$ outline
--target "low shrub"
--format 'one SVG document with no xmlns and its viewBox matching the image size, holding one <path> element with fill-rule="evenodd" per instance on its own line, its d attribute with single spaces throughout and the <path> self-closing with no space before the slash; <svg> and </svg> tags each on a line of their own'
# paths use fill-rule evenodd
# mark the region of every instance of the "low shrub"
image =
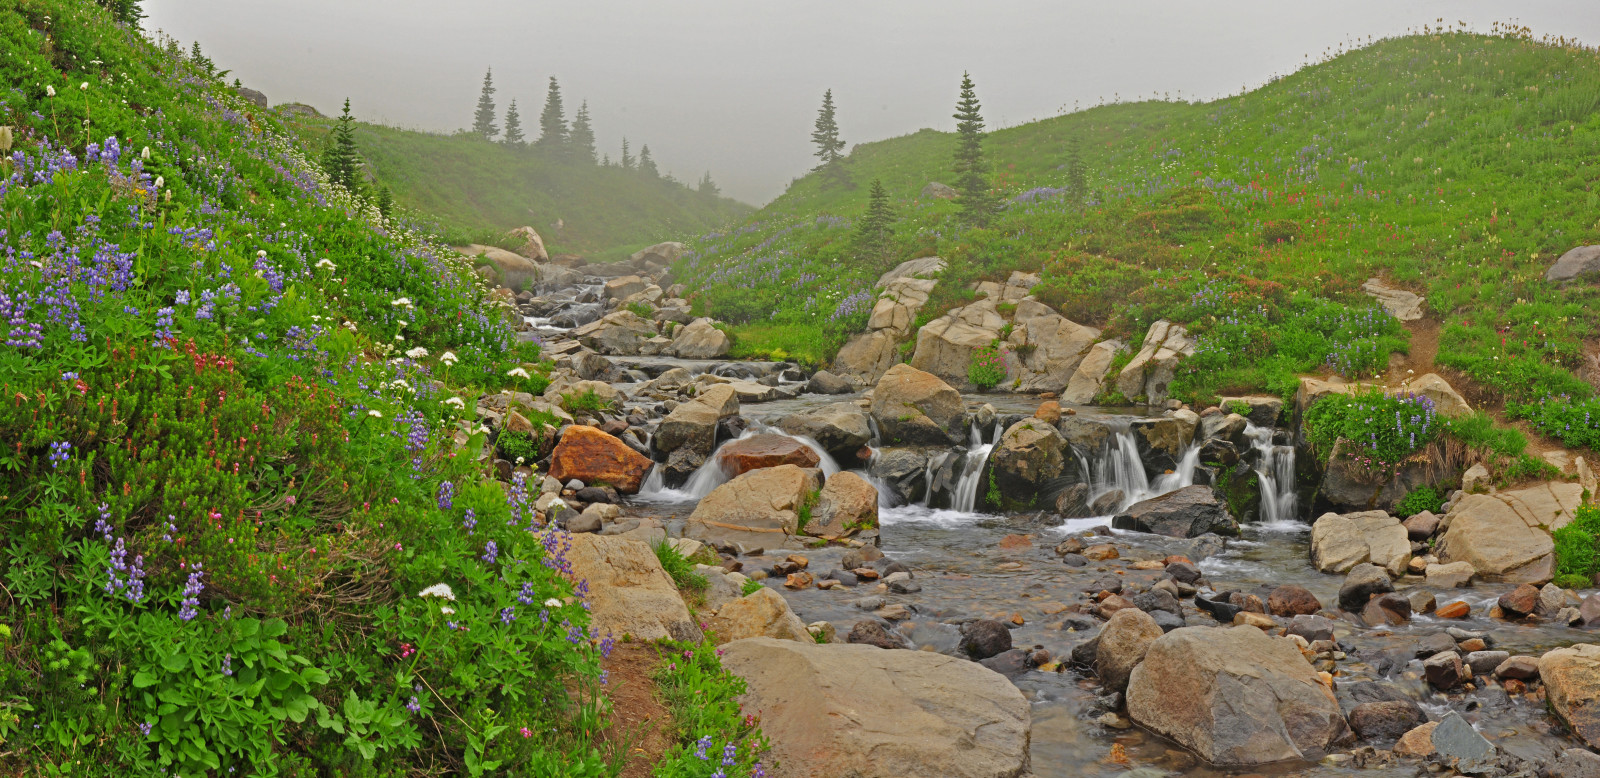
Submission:
<svg viewBox="0 0 1600 778">
<path fill-rule="evenodd" d="M 988 346 L 975 350 L 969 362 L 968 371 L 968 380 L 981 391 L 988 391 L 1004 381 L 1008 375 L 1003 354 L 997 340 Z"/>
<path fill-rule="evenodd" d="M 763 759 L 770 748 L 769 741 L 759 731 L 760 713 L 744 713 L 737 700 L 746 692 L 745 680 L 723 669 L 718 658 L 722 653 L 708 637 L 700 643 L 666 642 L 662 644 L 662 660 L 653 676 L 662 698 L 672 715 L 675 743 L 656 766 L 652 775 L 664 778 L 765 778 Z"/>
<path fill-rule="evenodd" d="M 1442 507 L 1444 500 L 1434 488 L 1428 486 L 1424 486 L 1416 489 L 1405 496 L 1395 507 L 1394 514 L 1402 518 L 1407 518 L 1423 512 L 1438 512 Z"/>
<path fill-rule="evenodd" d="M 1334 394 L 1323 398 L 1306 411 L 1305 426 L 1313 450 L 1326 463 L 1338 439 L 1346 439 L 1352 447 L 1344 455 L 1368 469 L 1385 477 L 1393 475 L 1404 461 L 1434 440 L 1446 427 L 1438 418 L 1432 399 L 1421 395 L 1387 396 L 1377 389 L 1348 395 Z"/>
<path fill-rule="evenodd" d="M 1593 585 L 1594 574 L 1600 571 L 1600 551 L 1597 547 L 1597 540 L 1600 536 L 1600 507 L 1592 505 L 1580 506 L 1569 524 L 1552 532 L 1556 559 L 1556 582 L 1566 588 L 1588 588 Z M 1565 578 L 1572 583 L 1561 583 Z"/>
</svg>

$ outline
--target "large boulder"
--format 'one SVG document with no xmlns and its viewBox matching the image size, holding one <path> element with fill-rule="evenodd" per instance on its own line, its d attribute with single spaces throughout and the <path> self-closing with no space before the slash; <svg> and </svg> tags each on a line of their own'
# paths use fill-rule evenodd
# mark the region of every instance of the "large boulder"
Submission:
<svg viewBox="0 0 1600 778">
<path fill-rule="evenodd" d="M 989 461 L 990 472 L 1000 493 L 1008 503 L 1027 504 L 1051 481 L 1060 477 L 1066 467 L 1066 441 L 1055 427 L 1037 418 L 1030 418 L 1015 423 L 1004 432 L 994 449 Z"/>
<path fill-rule="evenodd" d="M 1543 584 L 1554 576 L 1554 547 L 1549 531 L 1567 525 L 1580 503 L 1583 487 L 1572 483 L 1549 483 L 1516 490 L 1501 491 L 1494 494 L 1466 494 L 1454 503 L 1440 523 L 1445 528 L 1435 548 L 1442 563 L 1469 561 L 1481 578 L 1506 582 Z"/>
<path fill-rule="evenodd" d="M 868 465 L 868 473 L 886 486 L 901 503 L 920 502 L 929 486 L 927 475 L 929 456 L 925 450 L 898 447 L 877 449 Z"/>
<path fill-rule="evenodd" d="M 1311 558 L 1318 570 L 1330 573 L 1345 573 L 1358 564 L 1369 562 L 1383 568 L 1393 577 L 1403 576 L 1412 557 L 1408 532 L 1399 520 L 1383 511 L 1369 511 L 1342 515 L 1330 513 L 1322 515 L 1313 525 L 1311 536 Z"/>
<path fill-rule="evenodd" d="M 787 464 L 750 471 L 722 484 L 700 501 L 689 518 L 683 536 L 701 540 L 714 539 L 760 547 L 777 547 L 798 532 L 799 513 L 812 494 L 822 487 L 820 471 Z"/>
<path fill-rule="evenodd" d="M 583 533 L 571 536 L 572 546 L 567 555 L 574 579 L 587 582 L 592 629 L 598 634 L 628 635 L 638 642 L 664 639 L 699 641 L 702 635 L 671 579 L 662 567 L 653 550 L 643 542 L 622 537 Z"/>
<path fill-rule="evenodd" d="M 1022 299 L 1017 305 L 1013 320 L 1014 328 L 1009 340 L 1022 358 L 1023 368 L 1017 389 L 1024 392 L 1047 391 L 1059 393 L 1065 391 L 1079 366 L 1089 353 L 1100 334 L 1099 330 L 1072 322 L 1041 303 L 1031 299 Z"/>
<path fill-rule="evenodd" d="M 536 262 L 545 262 L 550 259 L 543 239 L 532 226 L 523 226 L 512 230 L 507 234 L 512 238 L 522 241 L 522 246 L 517 249 L 517 253 Z"/>
<path fill-rule="evenodd" d="M 727 355 L 733 343 L 726 333 L 714 326 L 712 320 L 702 317 L 685 326 L 677 328 L 672 335 L 671 353 L 682 359 L 717 359 Z"/>
<path fill-rule="evenodd" d="M 1192 538 L 1204 534 L 1235 535 L 1239 534 L 1239 525 L 1224 503 L 1220 501 L 1210 487 L 1196 485 L 1182 488 L 1169 493 L 1133 504 L 1112 519 L 1112 527 L 1120 529 L 1128 529 L 1180 538 Z"/>
<path fill-rule="evenodd" d="M 678 242 L 663 242 L 651 246 L 634 253 L 630 257 L 630 262 L 637 267 L 647 263 L 651 263 L 668 267 L 682 257 L 686 249 L 685 244 Z"/>
<path fill-rule="evenodd" d="M 716 456 L 724 471 L 731 477 L 757 469 L 789 464 L 805 468 L 817 467 L 821 459 L 815 451 L 794 438 L 786 435 L 766 433 L 731 441 L 716 451 Z"/>
<path fill-rule="evenodd" d="M 791 414 L 780 421 L 777 426 L 788 434 L 811 438 L 836 458 L 843 460 L 851 457 L 871 440 L 872 434 L 868 417 L 858 404 L 851 402 L 840 402 Z"/>
<path fill-rule="evenodd" d="M 1538 662 L 1540 680 L 1545 684 L 1547 702 L 1551 711 L 1590 748 L 1600 748 L 1600 644 L 1580 643 L 1569 647 L 1552 650 L 1543 655 Z"/>
<path fill-rule="evenodd" d="M 708 457 L 715 444 L 717 426 L 720 421 L 739 416 L 739 402 L 735 390 L 727 385 L 714 385 L 704 389 L 693 400 L 680 404 L 661 421 L 652 440 L 653 447 L 661 454 L 668 454 L 682 447 L 688 446 Z"/>
<path fill-rule="evenodd" d="M 999 314 L 992 300 L 985 299 L 950 312 L 922 326 L 917 333 L 917 345 L 910 362 L 911 366 L 937 376 L 953 385 L 969 391 L 975 389 L 967 376 L 976 351 L 995 345 L 1006 322 Z"/>
<path fill-rule="evenodd" d="M 841 347 L 835 357 L 833 368 L 838 374 L 851 377 L 864 382 L 875 381 L 899 361 L 899 339 L 891 330 L 873 330 L 855 335 Z"/>
<path fill-rule="evenodd" d="M 465 247 L 456 248 L 457 252 L 482 259 L 493 269 L 495 277 L 500 285 L 519 292 L 532 290 L 539 279 L 539 268 L 533 260 L 519 254 L 493 246 L 472 244 Z"/>
<path fill-rule="evenodd" d="M 775 778 L 821 777 L 888 778 L 917 775 L 951 778 L 1019 778 L 1029 773 L 1030 706 L 1023 694 L 1005 677 L 974 662 L 930 652 L 890 651 L 863 644 L 819 644 L 754 637 L 723 646 L 722 666 L 745 680 L 747 691 L 740 701 L 743 710 L 760 713 L 763 733 L 771 739 L 776 766 L 767 773 Z"/>
<path fill-rule="evenodd" d="M 965 408 L 960 393 L 936 376 L 906 364 L 898 364 L 889 369 L 875 386 L 870 412 L 877 421 L 883 441 L 887 444 L 949 445 L 967 439 L 966 431 L 962 427 L 965 416 Z"/>
<path fill-rule="evenodd" d="M 876 487 L 851 471 L 837 473 L 827 479 L 812 509 L 811 518 L 802 531 L 809 535 L 832 539 L 846 537 L 863 530 L 874 529 L 878 526 L 879 496 Z"/>
<path fill-rule="evenodd" d="M 1470 416 L 1474 411 L 1464 397 L 1443 378 L 1435 373 L 1429 373 L 1407 382 L 1402 392 L 1427 397 L 1433 401 L 1436 412 L 1447 417 Z"/>
<path fill-rule="evenodd" d="M 625 309 L 612 312 L 596 321 L 573 330 L 572 337 L 588 348 L 603 354 L 616 355 L 639 355 L 646 343 L 657 336 L 655 323 Z"/>
<path fill-rule="evenodd" d="M 1390 314 L 1402 322 L 1419 320 L 1425 315 L 1422 307 L 1425 299 L 1411 292 L 1390 287 L 1377 278 L 1372 278 L 1363 283 L 1361 290 L 1370 296 Z"/>
<path fill-rule="evenodd" d="M 1144 660 L 1151 644 L 1165 633 L 1151 615 L 1135 607 L 1117 610 L 1099 634 L 1095 660 L 1095 670 L 1104 689 L 1114 692 L 1123 692 L 1135 667 Z"/>
<path fill-rule="evenodd" d="M 638 492 L 645 476 L 653 464 L 651 460 L 635 451 L 621 440 L 594 427 L 574 425 L 566 428 L 559 443 L 551 454 L 550 475 L 563 483 L 576 478 L 588 486 L 609 486 L 624 494 L 634 494 Z"/>
<path fill-rule="evenodd" d="M 1600 277 L 1600 244 L 1573 248 L 1565 253 L 1547 270 L 1546 277 L 1547 281 L 1561 283 L 1587 277 L 1591 279 Z"/>
<path fill-rule="evenodd" d="M 937 257 L 926 257 L 906 261 L 881 276 L 873 288 L 881 290 L 870 314 L 866 331 L 853 337 L 836 354 L 833 367 L 835 372 L 863 383 L 877 382 L 894 364 L 900 362 L 899 345 L 910 335 L 918 313 L 937 284 L 936 276 L 945 268 L 945 261 Z"/>
<path fill-rule="evenodd" d="M 1126 344 L 1119 340 L 1108 340 L 1094 345 L 1086 353 L 1070 377 L 1066 387 L 1061 394 L 1061 403 L 1080 405 L 1092 403 L 1104 388 L 1111 365 L 1116 356 L 1126 349 Z"/>
<path fill-rule="evenodd" d="M 729 601 L 718 610 L 713 624 L 717 639 L 724 642 L 759 637 L 796 641 L 813 641 L 804 624 L 793 612 L 785 598 L 772 588 L 764 586 L 752 593 Z"/>
<path fill-rule="evenodd" d="M 1367 452 L 1345 438 L 1339 438 L 1334 445 L 1318 491 L 1318 496 L 1335 506 L 1357 510 L 1380 509 L 1392 509 L 1408 494 L 1417 488 L 1432 483 L 1432 463 L 1420 459 L 1404 462 L 1393 476 L 1376 473 L 1364 462 Z"/>
<path fill-rule="evenodd" d="M 1294 759 L 1312 761 L 1350 738 L 1350 731 L 1332 692 L 1290 639 L 1272 638 L 1256 627 L 1241 626 L 1232 628 L 1190 627 L 1173 630 L 1153 641 L 1143 661 L 1133 670 L 1126 696 L 1129 716 L 1137 723 L 1188 748 L 1213 765 L 1246 766 Z"/>
<path fill-rule="evenodd" d="M 1193 355 L 1197 344 L 1183 326 L 1162 320 L 1153 323 L 1147 332 L 1141 349 L 1119 374 L 1116 381 L 1116 389 L 1129 399 L 1143 397 L 1153 406 L 1167 400 L 1169 384 L 1176 378 L 1176 366 L 1182 358 Z"/>
</svg>

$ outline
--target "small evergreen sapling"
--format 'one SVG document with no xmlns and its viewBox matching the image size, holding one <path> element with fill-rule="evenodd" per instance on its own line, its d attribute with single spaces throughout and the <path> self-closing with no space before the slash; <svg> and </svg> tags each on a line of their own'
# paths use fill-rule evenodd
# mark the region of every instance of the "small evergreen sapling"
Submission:
<svg viewBox="0 0 1600 778">
<path fill-rule="evenodd" d="M 888 253 L 894 217 L 887 193 L 879 179 L 874 179 L 870 189 L 868 209 L 858 223 L 855 239 L 858 253 L 862 258 L 875 263 L 881 262 Z"/>
<path fill-rule="evenodd" d="M 659 178 L 659 171 L 651 156 L 648 145 L 647 144 L 642 147 L 638 160 L 638 167 L 641 172 L 652 178 Z"/>
<path fill-rule="evenodd" d="M 816 120 L 811 138 L 817 149 L 814 155 L 818 157 L 820 162 L 816 169 L 826 172 L 825 182 L 832 184 L 848 183 L 848 175 L 842 165 L 843 158 L 840 153 L 846 145 L 839 137 L 835 106 L 830 89 L 825 92 L 824 99 Z"/>
<path fill-rule="evenodd" d="M 515 99 L 512 99 L 506 114 L 504 132 L 502 142 L 509 146 L 518 147 L 522 146 L 525 139 L 521 126 L 520 116 Z"/>
<path fill-rule="evenodd" d="M 569 143 L 573 157 L 578 160 L 590 164 L 596 164 L 596 153 L 595 136 L 591 123 L 586 100 L 580 107 L 573 121 L 569 135 Z"/>
<path fill-rule="evenodd" d="M 492 68 L 485 75 L 476 110 L 473 132 L 486 140 L 491 140 L 499 133 L 499 129 L 495 122 L 496 116 L 496 107 L 493 96 L 496 91 L 492 82 Z"/>
</svg>

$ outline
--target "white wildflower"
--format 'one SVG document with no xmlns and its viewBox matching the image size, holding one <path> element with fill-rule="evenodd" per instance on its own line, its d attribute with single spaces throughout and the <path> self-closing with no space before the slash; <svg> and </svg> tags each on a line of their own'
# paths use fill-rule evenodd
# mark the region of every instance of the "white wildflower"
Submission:
<svg viewBox="0 0 1600 778">
<path fill-rule="evenodd" d="M 402 297 L 391 302 L 391 305 L 397 307 L 411 307 L 412 304 L 408 297 Z"/>
<path fill-rule="evenodd" d="M 530 376 L 524 368 L 518 367 L 507 372 L 507 377 L 514 377 L 526 379 L 530 378 Z"/>
<path fill-rule="evenodd" d="M 457 356 L 451 351 L 446 351 L 440 356 L 439 361 L 446 365 L 454 365 L 458 360 Z"/>
<path fill-rule="evenodd" d="M 264 258 L 267 256 L 267 252 L 264 250 L 258 250 L 258 258 Z"/>
<path fill-rule="evenodd" d="M 154 182 L 154 186 L 157 190 L 164 186 L 164 176 L 157 176 Z"/>
<path fill-rule="evenodd" d="M 449 606 L 441 606 L 441 613 L 445 615 L 452 615 L 456 613 L 455 609 Z"/>
<path fill-rule="evenodd" d="M 48 85 L 46 87 L 46 93 L 48 97 L 52 97 L 56 96 L 56 92 L 52 86 Z"/>
<path fill-rule="evenodd" d="M 80 91 L 86 91 L 89 86 L 88 82 L 82 82 L 80 85 Z"/>
<path fill-rule="evenodd" d="M 336 265 L 330 260 L 326 258 L 323 258 L 316 263 L 314 267 L 319 268 L 325 268 L 331 271 L 336 269 Z"/>
<path fill-rule="evenodd" d="M 140 156 L 141 160 L 146 161 L 150 161 L 152 154 L 150 147 L 146 146 L 141 149 Z"/>
<path fill-rule="evenodd" d="M 554 608 L 561 607 L 563 604 L 561 600 L 557 598 L 551 598 L 546 600 L 543 604 L 545 607 Z"/>
<path fill-rule="evenodd" d="M 411 391 L 412 387 L 404 380 L 398 379 L 391 383 L 391 388 L 402 389 L 406 391 Z"/>
<path fill-rule="evenodd" d="M 437 583 L 421 591 L 418 596 L 423 598 L 432 597 L 439 597 L 453 601 L 456 599 L 452 589 L 447 583 Z"/>
<path fill-rule="evenodd" d="M 406 356 L 414 360 L 424 358 L 429 355 L 429 351 L 425 347 L 417 346 L 405 352 Z"/>
<path fill-rule="evenodd" d="M 464 400 L 460 397 L 451 397 L 444 401 L 444 404 L 450 405 L 460 410 L 464 410 L 465 405 Z"/>
<path fill-rule="evenodd" d="M 374 418 L 382 419 L 383 417 L 380 411 L 374 409 L 368 411 L 368 416 Z"/>
</svg>

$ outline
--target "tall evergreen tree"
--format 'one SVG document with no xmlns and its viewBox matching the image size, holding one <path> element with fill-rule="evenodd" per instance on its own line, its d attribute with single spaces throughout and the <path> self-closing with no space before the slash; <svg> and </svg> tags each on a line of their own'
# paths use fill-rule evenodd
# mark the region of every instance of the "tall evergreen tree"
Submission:
<svg viewBox="0 0 1600 778">
<path fill-rule="evenodd" d="M 630 147 L 628 139 L 625 136 L 622 140 L 622 145 L 620 162 L 620 166 L 626 170 L 632 170 L 635 166 L 635 159 L 630 154 Z"/>
<path fill-rule="evenodd" d="M 510 146 L 518 147 L 522 146 L 525 139 L 522 130 L 520 116 L 515 99 L 513 99 L 506 113 L 504 131 L 502 142 Z"/>
<path fill-rule="evenodd" d="M 708 170 L 698 184 L 696 191 L 700 194 L 713 198 L 720 196 L 720 189 L 714 182 Z"/>
<path fill-rule="evenodd" d="M 983 152 L 984 122 L 980 112 L 981 106 L 975 94 L 975 88 L 969 74 L 964 72 L 956 112 L 953 118 L 957 119 L 957 146 L 954 157 L 955 187 L 959 193 L 964 217 L 972 224 L 985 224 L 997 208 L 993 196 L 989 191 L 987 176 L 988 165 Z"/>
<path fill-rule="evenodd" d="M 573 121 L 569 135 L 569 142 L 574 158 L 593 165 L 596 161 L 596 151 L 595 136 L 591 125 L 586 100 L 581 105 Z"/>
<path fill-rule="evenodd" d="M 486 72 L 476 110 L 473 131 L 486 140 L 491 140 L 499 133 L 499 129 L 495 123 L 496 117 L 496 107 L 493 96 L 496 91 L 492 82 L 492 68 Z"/>
<path fill-rule="evenodd" d="M 880 263 L 887 255 L 890 243 L 891 229 L 895 218 L 885 189 L 879 179 L 874 179 L 870 189 L 868 210 L 858 222 L 855 240 L 857 251 L 860 256 L 875 263 Z"/>
<path fill-rule="evenodd" d="M 546 150 L 556 150 L 565 147 L 568 141 L 568 129 L 564 114 L 564 108 L 559 86 L 555 77 L 551 76 L 546 101 L 540 118 L 541 134 L 535 145 Z"/>
<path fill-rule="evenodd" d="M 360 159 L 354 134 L 353 117 L 350 111 L 350 105 L 348 97 L 344 104 L 343 113 L 337 120 L 329 140 L 329 144 L 324 154 L 323 167 L 331 182 L 341 186 L 353 193 L 357 193 L 359 182 L 359 171 Z"/>
<path fill-rule="evenodd" d="M 823 102 L 814 125 L 814 130 L 811 137 L 818 150 L 813 154 L 820 159 L 817 169 L 824 172 L 826 184 L 849 184 L 848 174 L 843 165 L 843 158 L 840 153 L 847 144 L 839 138 L 835 106 L 830 89 L 825 92 Z"/>
<path fill-rule="evenodd" d="M 641 172 L 652 178 L 659 178 L 659 172 L 657 167 L 651 156 L 648 144 L 642 146 L 638 161 L 638 167 Z"/>
<path fill-rule="evenodd" d="M 1082 157 L 1080 139 L 1077 134 L 1068 137 L 1066 154 L 1067 182 L 1068 196 L 1075 202 L 1082 203 L 1087 196 L 1086 173 Z"/>
<path fill-rule="evenodd" d="M 609 153 L 605 153 L 600 163 L 602 167 L 611 167 L 612 163 L 609 157 Z"/>
</svg>

